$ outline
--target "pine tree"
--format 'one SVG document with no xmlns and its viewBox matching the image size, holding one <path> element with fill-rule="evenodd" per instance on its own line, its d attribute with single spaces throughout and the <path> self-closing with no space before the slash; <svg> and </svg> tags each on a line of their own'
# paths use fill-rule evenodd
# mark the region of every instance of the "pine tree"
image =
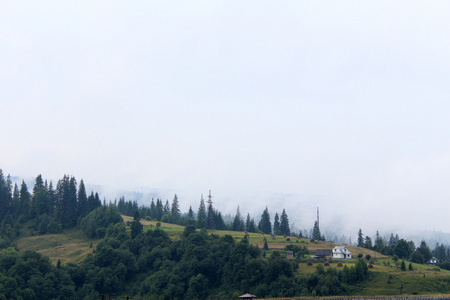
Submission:
<svg viewBox="0 0 450 300">
<path fill-rule="evenodd" d="M 31 204 L 31 218 L 38 217 L 44 213 L 48 215 L 52 214 L 53 208 L 48 198 L 47 191 L 46 186 L 45 188 L 44 182 L 40 174 L 35 178 L 35 183 L 33 188 L 33 192 Z"/>
<path fill-rule="evenodd" d="M 79 217 L 83 217 L 88 214 L 87 207 L 87 198 L 85 186 L 83 181 L 81 178 L 80 183 L 78 188 L 77 199 L 77 212 Z"/>
<path fill-rule="evenodd" d="M 156 220 L 160 221 L 162 218 L 164 214 L 164 210 L 162 202 L 162 200 L 158 199 L 157 198 L 156 205 Z"/>
<path fill-rule="evenodd" d="M 417 250 L 423 257 L 424 258 L 424 262 L 426 262 L 432 258 L 432 255 L 430 249 L 426 243 L 425 241 L 421 241 L 421 243 Z"/>
<path fill-rule="evenodd" d="M 364 242 L 363 247 L 368 249 L 372 249 L 373 247 L 371 238 L 368 236 L 366 236 Z"/>
<path fill-rule="evenodd" d="M 154 201 L 154 199 L 152 198 L 150 206 L 150 216 L 154 221 L 156 218 L 156 207 Z"/>
<path fill-rule="evenodd" d="M 225 230 L 226 228 L 225 222 L 223 220 L 222 215 L 219 211 L 215 210 L 214 211 L 214 229 L 219 230 Z"/>
<path fill-rule="evenodd" d="M 95 196 L 93 191 L 91 191 L 91 195 L 88 197 L 87 202 L 87 211 L 88 213 L 96 209 L 97 208 L 102 206 L 102 204 L 99 198 L 99 197 L 98 193 L 95 193 Z"/>
<path fill-rule="evenodd" d="M 193 219 L 194 219 L 194 213 L 192 209 L 192 206 L 190 206 L 188 212 L 188 218 Z"/>
<path fill-rule="evenodd" d="M 12 184 L 11 180 L 10 175 L 7 176 L 6 181 L 3 175 L 2 169 L 0 169 L 0 220 L 12 210 Z"/>
<path fill-rule="evenodd" d="M 287 215 L 285 211 L 285 209 L 283 209 L 283 211 L 281 215 L 280 230 L 281 234 L 283 235 L 290 236 L 291 233 L 290 232 L 289 220 Z"/>
<path fill-rule="evenodd" d="M 13 205 L 12 212 L 17 216 L 19 215 L 18 211 L 20 207 L 20 192 L 17 183 L 14 184 L 14 185 L 12 201 Z"/>
<path fill-rule="evenodd" d="M 13 207 L 12 190 L 12 183 L 10 174 L 8 174 L 6 180 L 6 210 L 7 208 L 8 213 L 12 212 Z"/>
<path fill-rule="evenodd" d="M 249 213 L 248 213 L 246 218 L 245 229 L 247 232 L 252 232 L 248 229 L 250 229 L 250 223 L 251 221 Z"/>
<path fill-rule="evenodd" d="M 380 252 L 382 251 L 385 245 L 384 246 L 384 241 L 382 237 L 380 235 L 378 231 L 377 230 L 374 246 L 374 250 Z"/>
<path fill-rule="evenodd" d="M 215 211 L 212 204 L 213 204 L 211 195 L 211 191 L 209 191 L 208 201 L 207 214 L 206 222 L 207 224 L 207 229 L 216 229 L 216 225 L 215 221 L 216 221 L 215 215 Z"/>
<path fill-rule="evenodd" d="M 388 245 L 391 246 L 396 244 L 397 242 L 392 232 L 389 239 L 389 241 Z"/>
<path fill-rule="evenodd" d="M 7 202 L 8 204 L 7 195 L 7 187 L 2 170 L 1 168 L 0 170 L 0 221 L 6 215 L 7 211 Z"/>
<path fill-rule="evenodd" d="M 176 217 L 176 218 L 180 217 L 181 212 L 180 211 L 178 199 L 177 195 L 175 194 L 172 202 L 171 211 L 172 216 Z"/>
<path fill-rule="evenodd" d="M 232 224 L 232 230 L 235 231 L 242 231 L 246 228 L 244 228 L 244 223 L 241 216 L 239 209 L 239 205 L 237 208 L 237 211 L 234 220 Z"/>
<path fill-rule="evenodd" d="M 267 206 L 266 208 L 263 212 L 258 227 L 263 233 L 270 234 L 272 233 L 272 227 L 270 219 L 270 215 Z"/>
<path fill-rule="evenodd" d="M 207 224 L 207 220 L 206 207 L 204 202 L 203 195 L 201 195 L 201 198 L 197 216 L 197 223 L 199 228 L 205 228 Z"/>
<path fill-rule="evenodd" d="M 20 190 L 20 215 L 24 215 L 26 220 L 30 219 L 29 218 L 30 212 L 30 206 L 31 196 L 28 190 L 27 186 L 24 181 L 23 179 L 22 182 Z"/>
<path fill-rule="evenodd" d="M 281 235 L 280 226 L 279 216 L 277 212 L 276 213 L 274 218 L 273 231 L 275 235 Z"/>
<path fill-rule="evenodd" d="M 76 209 L 77 211 L 77 186 L 75 178 L 64 175 L 63 179 L 59 180 L 57 184 L 56 193 L 57 200 L 56 207 L 56 212 L 57 220 L 61 223 L 63 227 L 68 228 L 72 227 L 76 224 L 77 216 Z"/>
<path fill-rule="evenodd" d="M 321 234 L 318 221 L 316 220 L 314 224 L 314 226 L 312 232 L 312 239 L 317 240 L 321 240 L 323 239 Z"/>
<path fill-rule="evenodd" d="M 364 245 L 364 241 L 362 231 L 363 230 L 359 229 L 358 234 L 357 247 L 363 247 Z"/>
<path fill-rule="evenodd" d="M 165 215 L 169 215 L 171 213 L 171 209 L 168 201 L 167 199 L 166 202 L 164 206 L 164 213 Z"/>
<path fill-rule="evenodd" d="M 49 215 L 54 215 L 55 211 L 56 199 L 56 193 L 53 187 L 53 183 L 50 181 L 50 183 L 47 187 L 47 195 L 48 207 Z"/>
</svg>

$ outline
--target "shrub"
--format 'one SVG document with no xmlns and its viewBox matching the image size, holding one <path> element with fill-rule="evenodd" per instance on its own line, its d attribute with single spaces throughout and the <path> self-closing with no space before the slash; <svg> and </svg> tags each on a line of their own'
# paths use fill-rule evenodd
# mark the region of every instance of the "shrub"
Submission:
<svg viewBox="0 0 450 300">
<path fill-rule="evenodd" d="M 307 265 L 310 266 L 312 266 L 312 262 L 310 261 L 308 261 Z"/>
<path fill-rule="evenodd" d="M 370 264 L 369 263 L 368 268 L 373 268 L 373 266 L 374 265 Z"/>
</svg>

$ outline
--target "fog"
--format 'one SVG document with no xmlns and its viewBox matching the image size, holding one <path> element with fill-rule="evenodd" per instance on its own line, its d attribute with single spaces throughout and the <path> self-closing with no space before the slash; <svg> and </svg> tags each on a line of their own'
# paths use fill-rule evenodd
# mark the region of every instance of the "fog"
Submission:
<svg viewBox="0 0 450 300">
<path fill-rule="evenodd" d="M 392 1 L 363 2 L 229 1 L 120 2 L 116 1 L 76 2 L 71 3 L 22 1 L 0 4 L 0 115 L 2 122 L 0 156 L 0 169 L 19 178 L 32 178 L 38 174 L 54 182 L 68 173 L 99 190 L 102 197 L 113 199 L 125 194 L 147 203 L 152 197 L 171 200 L 176 193 L 185 212 L 191 204 L 196 211 L 202 194 L 212 190 L 214 206 L 224 213 L 235 213 L 237 207 L 258 219 L 266 205 L 272 216 L 284 208 L 297 228 L 310 230 L 320 207 L 321 229 L 355 237 L 359 228 L 372 237 L 376 231 L 415 235 L 419 232 L 449 232 L 450 158 L 450 84 L 450 52 L 448 2 Z"/>
</svg>

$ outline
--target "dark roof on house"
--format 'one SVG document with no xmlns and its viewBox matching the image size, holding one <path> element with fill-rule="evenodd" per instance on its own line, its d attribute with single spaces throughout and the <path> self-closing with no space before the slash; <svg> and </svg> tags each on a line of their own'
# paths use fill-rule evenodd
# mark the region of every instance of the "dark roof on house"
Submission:
<svg viewBox="0 0 450 300">
<path fill-rule="evenodd" d="M 316 249 L 315 252 L 315 256 L 331 256 L 332 254 L 332 250 L 330 249 Z"/>
</svg>

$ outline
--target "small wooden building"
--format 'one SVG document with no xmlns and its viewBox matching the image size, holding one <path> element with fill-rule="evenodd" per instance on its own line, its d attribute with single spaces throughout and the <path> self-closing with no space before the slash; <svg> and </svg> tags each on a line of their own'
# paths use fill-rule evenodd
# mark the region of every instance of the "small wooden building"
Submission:
<svg viewBox="0 0 450 300">
<path fill-rule="evenodd" d="M 286 258 L 289 259 L 293 259 L 294 257 L 294 252 L 292 251 L 286 251 Z"/>
</svg>

